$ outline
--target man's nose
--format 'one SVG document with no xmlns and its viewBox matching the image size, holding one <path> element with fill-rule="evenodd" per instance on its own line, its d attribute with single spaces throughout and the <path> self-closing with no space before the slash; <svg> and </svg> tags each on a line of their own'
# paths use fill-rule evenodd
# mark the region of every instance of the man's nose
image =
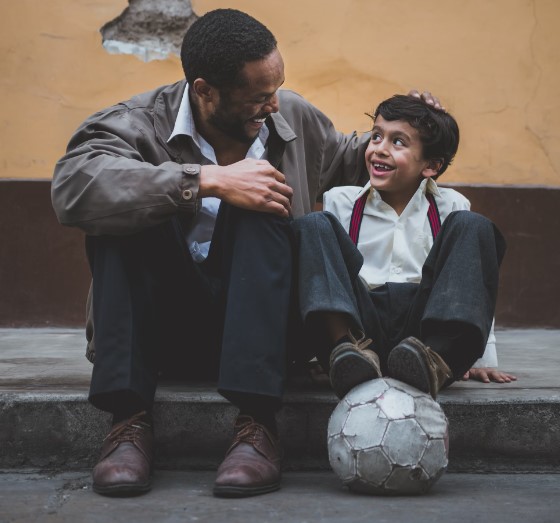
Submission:
<svg viewBox="0 0 560 523">
<path fill-rule="evenodd" d="M 264 107 L 268 113 L 275 113 L 279 111 L 279 101 L 277 93 L 274 93 L 271 98 L 267 102 Z"/>
</svg>

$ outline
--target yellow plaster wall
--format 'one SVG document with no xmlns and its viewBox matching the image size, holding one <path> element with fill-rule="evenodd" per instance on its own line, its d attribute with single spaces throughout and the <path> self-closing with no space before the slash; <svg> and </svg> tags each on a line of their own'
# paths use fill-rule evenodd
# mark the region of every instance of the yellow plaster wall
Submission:
<svg viewBox="0 0 560 523">
<path fill-rule="evenodd" d="M 428 89 L 439 96 L 459 121 L 463 140 L 454 166 L 444 175 L 447 182 L 560 186 L 560 33 L 557 26 L 560 19 L 560 3 L 556 0 L 436 0 L 388 2 L 383 0 L 285 0 L 281 2 L 193 0 L 193 8 L 198 15 L 217 7 L 235 7 L 246 11 L 263 21 L 276 35 L 286 63 L 287 87 L 293 88 L 324 110 L 341 130 L 367 130 L 370 121 L 363 114 L 373 109 L 377 102 L 397 92 L 406 92 L 411 88 Z M 108 55 L 101 46 L 100 26 L 120 14 L 127 4 L 125 0 L 21 0 L 3 3 L 0 36 L 0 93 L 1 113 L 0 178 L 48 178 L 75 127 L 90 113 L 133 94 L 182 77 L 178 58 L 144 63 L 134 56 Z"/>
</svg>

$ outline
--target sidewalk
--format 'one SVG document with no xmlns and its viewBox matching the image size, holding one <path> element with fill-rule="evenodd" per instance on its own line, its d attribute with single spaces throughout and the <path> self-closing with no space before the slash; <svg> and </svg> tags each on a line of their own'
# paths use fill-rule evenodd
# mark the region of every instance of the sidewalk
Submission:
<svg viewBox="0 0 560 523">
<path fill-rule="evenodd" d="M 548 474 L 487 475 L 446 473 L 427 495 L 415 497 L 375 497 L 355 495 L 343 489 L 334 474 L 329 472 L 294 472 L 285 474 L 282 490 L 266 495 L 241 499 L 221 499 L 212 497 L 213 472 L 157 471 L 153 490 L 142 497 L 126 498 L 105 498 L 92 492 L 89 473 L 84 472 L 64 473 L 51 476 L 10 472 L 0 476 L 0 523 L 40 523 L 165 523 L 170 522 L 228 523 L 447 523 L 454 521 L 465 523 L 555 523 L 559 520 L 560 504 L 560 475 Z"/>
</svg>

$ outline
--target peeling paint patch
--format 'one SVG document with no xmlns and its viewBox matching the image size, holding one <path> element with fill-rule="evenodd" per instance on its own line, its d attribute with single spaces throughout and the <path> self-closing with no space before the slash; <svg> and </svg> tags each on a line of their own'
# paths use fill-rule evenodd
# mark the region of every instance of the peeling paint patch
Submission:
<svg viewBox="0 0 560 523">
<path fill-rule="evenodd" d="M 129 5 L 120 16 L 104 25 L 100 30 L 103 40 L 103 47 L 111 54 L 132 54 L 144 61 L 159 60 L 165 59 L 171 54 L 179 55 L 182 40 L 186 31 L 198 17 L 193 11 L 190 0 L 129 0 Z"/>
</svg>

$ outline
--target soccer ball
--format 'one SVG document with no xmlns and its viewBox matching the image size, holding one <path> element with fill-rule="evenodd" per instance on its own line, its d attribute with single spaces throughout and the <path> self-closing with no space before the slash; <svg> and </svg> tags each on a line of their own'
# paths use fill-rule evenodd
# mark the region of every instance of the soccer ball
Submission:
<svg viewBox="0 0 560 523">
<path fill-rule="evenodd" d="M 328 426 L 328 450 L 330 463 L 334 471 L 351 490 L 372 494 L 418 494 L 427 492 L 446 470 L 448 462 L 448 421 L 440 406 L 428 395 L 411 386 L 390 378 L 382 378 L 366 382 L 352 389 L 340 402 L 331 415 Z"/>
</svg>

